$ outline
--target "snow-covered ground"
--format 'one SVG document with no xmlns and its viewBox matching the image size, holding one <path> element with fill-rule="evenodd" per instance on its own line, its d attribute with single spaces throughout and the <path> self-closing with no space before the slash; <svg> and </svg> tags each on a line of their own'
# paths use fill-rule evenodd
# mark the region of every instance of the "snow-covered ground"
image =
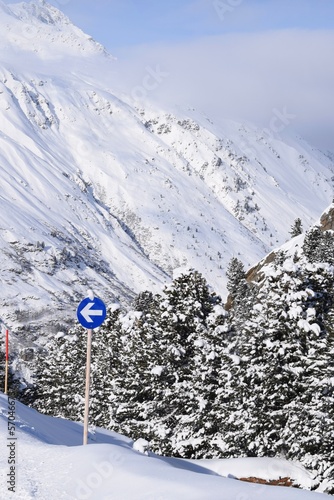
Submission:
<svg viewBox="0 0 334 500">
<path fill-rule="evenodd" d="M 199 500 L 310 500 L 323 499 L 328 495 L 302 490 L 240 482 L 234 478 L 252 476 L 270 479 L 289 476 L 303 487 L 309 489 L 312 485 L 312 477 L 298 464 L 279 459 L 265 458 L 247 458 L 224 460 L 184 460 L 159 456 L 145 452 L 145 448 L 139 441 L 139 446 L 124 436 L 101 429 L 92 429 L 88 446 L 82 446 L 82 424 L 45 416 L 0 393 L 0 499 L 28 500 L 32 499 L 45 500 Z M 10 491 L 11 486 L 16 493 Z"/>
</svg>

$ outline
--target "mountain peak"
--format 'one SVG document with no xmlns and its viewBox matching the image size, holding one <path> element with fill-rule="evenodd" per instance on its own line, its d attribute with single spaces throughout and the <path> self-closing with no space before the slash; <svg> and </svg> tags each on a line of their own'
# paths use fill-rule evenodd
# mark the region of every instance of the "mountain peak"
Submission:
<svg viewBox="0 0 334 500">
<path fill-rule="evenodd" d="M 8 49 L 13 48 L 16 54 L 19 51 L 32 52 L 44 58 L 52 56 L 53 51 L 59 57 L 60 54 L 72 56 L 78 53 L 86 55 L 93 55 L 99 53 L 109 55 L 103 46 L 73 24 L 67 16 L 57 8 L 51 5 L 44 0 L 34 0 L 29 3 L 25 2 L 6 5 L 0 1 L 0 7 L 2 14 L 0 21 L 0 37 L 1 45 L 6 48 L 5 57 L 7 56 Z M 8 58 L 12 59 L 11 54 Z"/>
<path fill-rule="evenodd" d="M 109 87 L 120 82 L 111 78 L 115 66 L 104 57 L 103 47 L 71 23 L 65 15 L 44 1 L 6 5 L 0 0 L 0 205 L 0 304 L 3 320 L 27 333 L 26 318 L 31 332 L 46 328 L 49 334 L 73 322 L 73 308 L 89 286 L 108 301 L 118 298 L 130 301 L 135 294 L 145 290 L 158 291 L 176 268 L 190 267 L 200 271 L 218 293 L 224 292 L 226 265 L 233 255 L 238 255 L 248 267 L 284 241 L 293 220 L 300 216 L 306 229 L 332 200 L 334 175 L 333 160 L 292 137 L 287 143 L 264 134 L 256 128 L 225 121 L 214 123 L 193 109 L 173 114 L 171 110 L 161 110 L 151 106 L 138 108 L 133 99 L 115 95 Z"/>
<path fill-rule="evenodd" d="M 32 17 L 41 22 L 49 25 L 62 26 L 71 24 L 70 20 L 60 10 L 53 6 L 49 4 L 44 0 L 34 0 L 29 3 L 23 2 L 18 4 L 10 5 L 11 10 L 21 19 L 31 19 Z"/>
</svg>

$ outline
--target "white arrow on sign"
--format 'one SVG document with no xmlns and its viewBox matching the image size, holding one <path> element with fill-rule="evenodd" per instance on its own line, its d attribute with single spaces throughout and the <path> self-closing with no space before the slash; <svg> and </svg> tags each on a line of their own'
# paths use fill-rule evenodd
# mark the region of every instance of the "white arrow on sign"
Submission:
<svg viewBox="0 0 334 500">
<path fill-rule="evenodd" d="M 87 303 L 85 307 L 80 311 L 80 313 L 84 318 L 86 322 L 93 322 L 93 319 L 90 317 L 93 316 L 102 316 L 103 314 L 103 310 L 95 309 L 91 309 L 94 304 L 94 302 L 89 302 L 91 303 Z"/>
</svg>

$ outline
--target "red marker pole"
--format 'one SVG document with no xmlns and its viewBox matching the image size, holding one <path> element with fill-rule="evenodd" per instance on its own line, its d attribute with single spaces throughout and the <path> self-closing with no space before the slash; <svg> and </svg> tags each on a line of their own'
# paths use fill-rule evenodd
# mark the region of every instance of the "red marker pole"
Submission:
<svg viewBox="0 0 334 500">
<path fill-rule="evenodd" d="M 4 392 L 7 396 L 8 390 L 8 371 L 9 353 L 9 334 L 7 328 L 5 333 L 6 337 L 5 343 L 6 347 L 5 362 L 5 388 Z"/>
</svg>

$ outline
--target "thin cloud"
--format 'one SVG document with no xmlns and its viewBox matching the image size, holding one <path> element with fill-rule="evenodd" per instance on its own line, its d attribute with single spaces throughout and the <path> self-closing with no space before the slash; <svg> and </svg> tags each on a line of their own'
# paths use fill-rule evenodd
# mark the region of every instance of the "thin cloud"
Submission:
<svg viewBox="0 0 334 500">
<path fill-rule="evenodd" d="M 154 46 L 145 45 L 123 51 L 119 56 L 119 75 L 124 89 L 130 92 L 133 87 L 140 84 L 148 67 L 158 67 L 168 76 L 160 81 L 147 97 L 167 105 L 186 104 L 202 109 L 210 115 L 236 119 L 245 119 L 265 126 L 272 115 L 273 108 L 280 109 L 284 107 L 296 116 L 293 124 L 297 131 L 319 147 L 334 150 L 333 139 L 331 133 L 334 127 L 334 119 L 332 111 L 334 107 L 334 69 L 331 60 L 334 43 L 334 31 L 287 30 L 248 34 L 235 34 L 207 37 L 192 42 Z"/>
</svg>

